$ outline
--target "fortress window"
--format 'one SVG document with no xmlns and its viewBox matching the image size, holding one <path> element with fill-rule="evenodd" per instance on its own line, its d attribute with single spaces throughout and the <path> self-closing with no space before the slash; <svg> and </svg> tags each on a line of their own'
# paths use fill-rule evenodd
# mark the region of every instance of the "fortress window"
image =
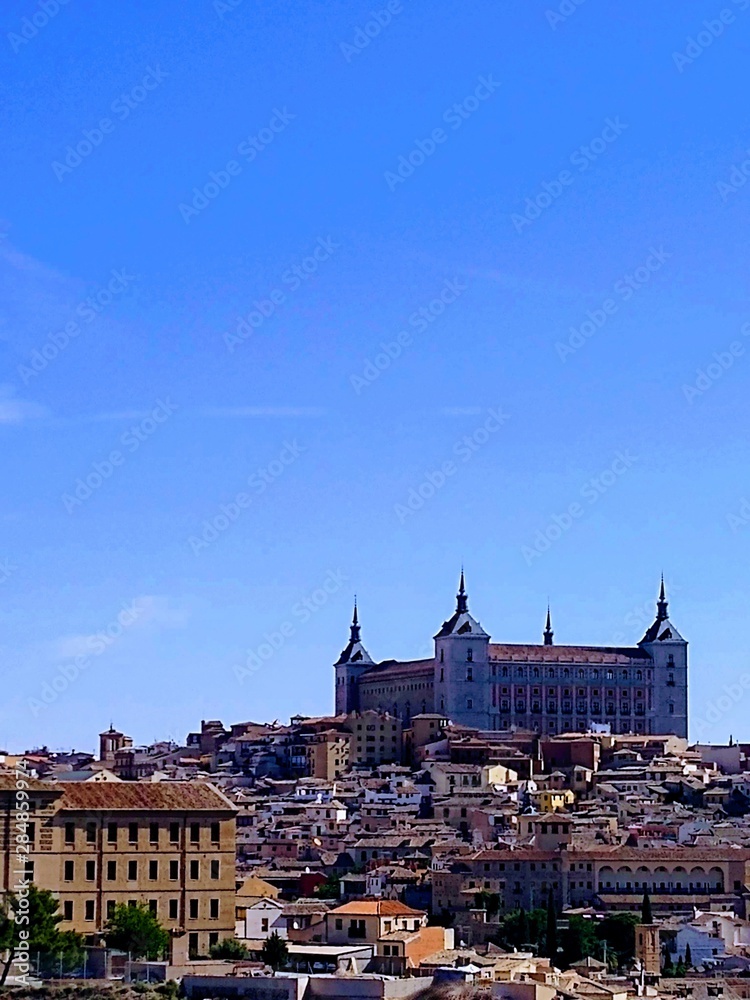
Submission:
<svg viewBox="0 0 750 1000">
<path fill-rule="evenodd" d="M 473 669 L 471 666 L 467 667 L 466 680 L 469 681 L 473 681 Z"/>
<path fill-rule="evenodd" d="M 473 661 L 473 648 L 469 647 L 467 650 L 467 661 Z"/>
<path fill-rule="evenodd" d="M 674 711 L 675 707 L 673 702 L 669 702 L 668 705 L 669 715 L 674 714 Z"/>
<path fill-rule="evenodd" d="M 507 677 L 508 675 L 508 668 L 507 666 L 502 668 L 502 675 L 503 677 Z"/>
<path fill-rule="evenodd" d="M 540 672 L 538 667 L 534 667 L 533 670 L 533 675 L 536 679 L 540 676 Z"/>
<path fill-rule="evenodd" d="M 440 673 L 440 681 L 443 682 L 444 680 L 444 668 L 441 668 Z"/>
<path fill-rule="evenodd" d="M 473 700 L 470 698 L 468 698 L 466 703 L 467 707 L 467 710 L 471 710 L 473 707 Z"/>
<path fill-rule="evenodd" d="M 611 680 L 614 678 L 614 674 L 612 670 L 608 669 L 606 672 L 606 678 L 607 680 Z"/>
<path fill-rule="evenodd" d="M 674 662 L 674 658 L 673 654 L 669 654 L 668 657 L 668 662 L 669 664 L 673 664 Z"/>
<path fill-rule="evenodd" d="M 569 668 L 564 668 L 563 671 L 563 677 L 565 678 L 569 678 L 570 676 L 570 672 Z"/>
<path fill-rule="evenodd" d="M 578 675 L 579 679 L 584 679 L 585 677 L 585 672 L 582 668 L 578 670 Z"/>
<path fill-rule="evenodd" d="M 444 651 L 442 648 L 440 651 L 440 662 L 444 662 Z"/>
</svg>

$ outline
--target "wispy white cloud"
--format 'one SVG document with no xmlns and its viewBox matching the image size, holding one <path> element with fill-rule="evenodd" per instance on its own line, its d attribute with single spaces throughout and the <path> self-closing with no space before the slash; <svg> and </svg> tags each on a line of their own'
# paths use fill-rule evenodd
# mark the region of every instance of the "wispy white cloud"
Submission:
<svg viewBox="0 0 750 1000">
<path fill-rule="evenodd" d="M 136 599 L 140 612 L 139 621 L 143 624 L 151 624 L 167 628 L 180 628 L 185 626 L 189 619 L 189 613 L 186 609 L 173 607 L 168 597 L 161 595 L 143 595 Z"/>
<path fill-rule="evenodd" d="M 145 627 L 168 628 L 183 628 L 189 620 L 189 613 L 186 609 L 174 607 L 167 596 L 159 595 L 141 595 L 125 603 L 111 621 L 103 624 L 100 631 L 87 634 L 71 634 L 60 636 L 43 644 L 42 652 L 50 662 L 59 663 L 72 660 L 80 656 L 90 656 L 102 652 L 125 631 L 134 631 Z"/>
<path fill-rule="evenodd" d="M 260 418 L 269 417 L 273 418 L 284 417 L 318 417 L 326 413 L 325 409 L 318 407 L 248 407 L 205 408 L 200 411 L 201 415 L 209 417 L 230 418 Z"/>
<path fill-rule="evenodd" d="M 477 416 L 485 411 L 480 407 L 443 407 L 438 411 L 441 415 L 448 416 Z"/>
<path fill-rule="evenodd" d="M 0 389 L 0 424 L 20 424 L 30 420 L 42 419 L 48 416 L 48 410 L 43 406 L 32 401 L 21 399 L 16 396 L 16 388 L 9 384 L 1 384 Z"/>
</svg>

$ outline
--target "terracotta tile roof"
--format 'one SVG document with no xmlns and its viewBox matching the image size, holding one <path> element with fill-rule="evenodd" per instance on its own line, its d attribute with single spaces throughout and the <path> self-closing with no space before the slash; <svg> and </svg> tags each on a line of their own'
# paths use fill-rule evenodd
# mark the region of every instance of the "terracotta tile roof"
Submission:
<svg viewBox="0 0 750 1000">
<path fill-rule="evenodd" d="M 557 851 L 544 851 L 539 849 L 522 847 L 514 849 L 487 849 L 470 856 L 466 860 L 491 861 L 557 861 L 562 857 Z"/>
<path fill-rule="evenodd" d="M 422 917 L 425 911 L 414 909 L 409 907 L 397 900 L 360 900 L 347 903 L 329 912 L 335 916 L 352 914 L 351 915 L 404 916 Z"/>
<path fill-rule="evenodd" d="M 32 777 L 28 777 L 24 778 L 27 790 L 40 791 L 46 791 L 57 795 L 61 794 L 62 789 L 57 786 Z M 5 773 L 0 773 L 0 791 L 15 791 L 17 787 L 15 772 Z"/>
<path fill-rule="evenodd" d="M 374 682 L 398 677 L 427 676 L 432 677 L 434 666 L 434 658 L 411 661 L 386 660 L 370 668 L 362 674 L 360 682 Z"/>
<path fill-rule="evenodd" d="M 638 647 L 607 647 L 518 644 L 499 644 L 489 643 L 489 659 L 497 661 L 547 662 L 566 664 L 590 663 L 617 664 L 641 663 L 651 659 L 646 652 Z"/>
<path fill-rule="evenodd" d="M 645 863 L 667 861 L 690 863 L 705 862 L 719 863 L 736 861 L 741 862 L 750 862 L 750 849 L 737 847 L 729 844 L 719 844 L 714 847 L 698 849 L 687 846 L 633 847 L 617 845 L 576 849 L 568 849 L 567 854 L 570 860 L 584 860 L 588 858 L 600 861 L 610 860 L 617 863 L 628 861 Z"/>
<path fill-rule="evenodd" d="M 145 811 L 205 811 L 235 813 L 236 808 L 227 797 L 211 784 L 203 782 L 105 782 L 95 783 L 89 782 L 69 785 L 65 782 L 62 808 L 70 810 Z"/>
</svg>

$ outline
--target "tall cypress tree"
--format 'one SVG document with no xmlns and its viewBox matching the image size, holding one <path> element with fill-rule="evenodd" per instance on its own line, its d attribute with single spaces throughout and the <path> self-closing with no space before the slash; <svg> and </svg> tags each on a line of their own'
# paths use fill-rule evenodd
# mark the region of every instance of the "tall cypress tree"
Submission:
<svg viewBox="0 0 750 1000">
<path fill-rule="evenodd" d="M 685 949 L 684 962 L 687 969 L 692 968 L 692 959 L 690 943 L 688 942 Z"/>
<path fill-rule="evenodd" d="M 550 960 L 554 960 L 557 954 L 558 944 L 557 921 L 557 910 L 553 891 L 550 887 L 547 903 L 546 926 L 546 955 Z"/>
<path fill-rule="evenodd" d="M 523 946 L 529 944 L 530 932 L 530 928 L 528 915 L 525 909 L 522 906 L 519 911 L 519 915 L 517 931 L 518 937 L 518 946 Z"/>
<path fill-rule="evenodd" d="M 644 924 L 653 924 L 653 919 L 652 910 L 650 898 L 647 887 L 644 891 L 642 904 L 641 921 Z"/>
</svg>

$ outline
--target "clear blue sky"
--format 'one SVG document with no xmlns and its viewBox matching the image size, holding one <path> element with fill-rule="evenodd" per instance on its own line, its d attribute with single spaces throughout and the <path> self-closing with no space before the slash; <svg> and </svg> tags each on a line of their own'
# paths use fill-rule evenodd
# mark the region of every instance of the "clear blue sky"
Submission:
<svg viewBox="0 0 750 1000">
<path fill-rule="evenodd" d="M 453 604 L 460 563 L 465 563 L 472 611 L 497 641 L 537 641 L 549 596 L 557 642 L 635 643 L 648 623 L 662 569 L 670 589 L 672 619 L 691 642 L 691 713 L 695 736 L 746 738 L 750 524 L 748 228 L 750 135 L 745 95 L 750 3 L 623 6 L 609 1 L 425 3 L 170 0 L 103 5 L 86 0 L 39 4 L 10 0 L 0 14 L 4 152 L 0 162 L 0 433 L 3 467 L 0 591 L 1 747 L 90 747 L 111 720 L 139 741 L 183 736 L 203 719 L 270 719 L 331 710 L 334 661 L 344 644 L 355 590 L 366 644 L 374 658 L 423 656 Z M 279 647 L 254 670 L 247 650 L 266 652 L 267 632 Z M 710 713 L 726 684 L 735 695 Z"/>
</svg>

